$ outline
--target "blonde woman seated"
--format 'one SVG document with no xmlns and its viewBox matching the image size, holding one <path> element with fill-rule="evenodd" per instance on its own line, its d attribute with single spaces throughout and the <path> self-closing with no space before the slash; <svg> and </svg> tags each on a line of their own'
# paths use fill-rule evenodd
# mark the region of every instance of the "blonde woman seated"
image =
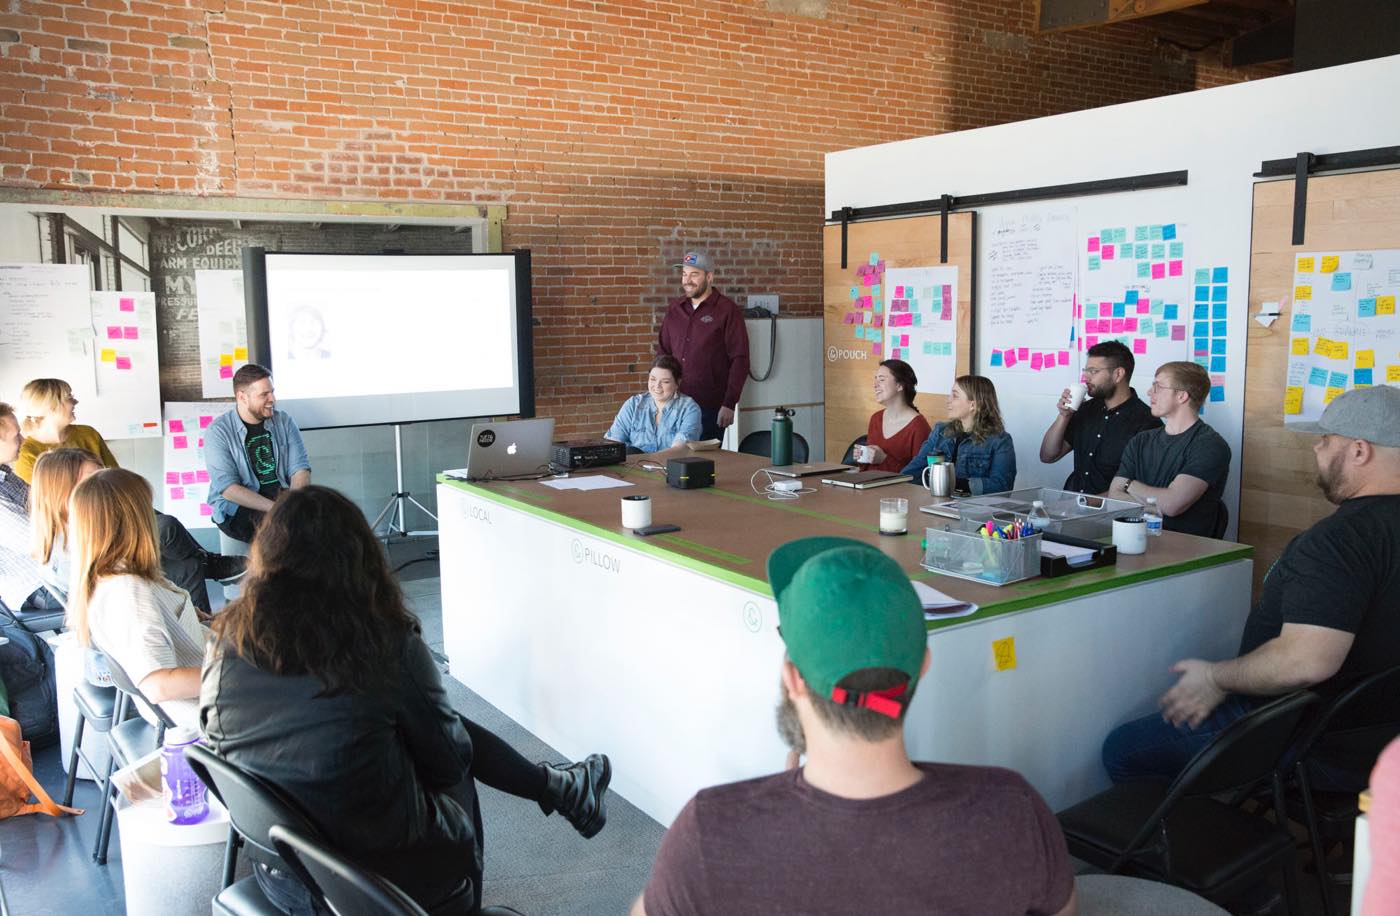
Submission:
<svg viewBox="0 0 1400 916">
<path fill-rule="evenodd" d="M 628 445 L 628 452 L 657 453 L 682 450 L 687 442 L 699 438 L 701 429 L 700 408 L 696 401 L 678 391 L 683 369 L 678 359 L 669 355 L 659 355 L 653 363 L 648 378 L 648 392 L 630 397 L 623 405 L 604 438 Z"/>
<path fill-rule="evenodd" d="M 14 463 L 14 472 L 27 483 L 32 483 L 33 469 L 38 457 L 46 451 L 60 447 L 79 448 L 91 453 L 106 467 L 115 468 L 119 465 L 99 432 L 92 427 L 76 423 L 76 406 L 79 402 L 73 395 L 71 386 L 61 379 L 37 379 L 28 383 L 22 390 L 19 407 L 20 430 L 24 437 L 19 456 Z"/>
<path fill-rule="evenodd" d="M 69 591 L 68 622 L 82 645 L 98 649 L 118 665 L 149 700 L 159 705 L 177 725 L 197 728 L 200 673 L 208 633 L 200 623 L 187 593 L 165 578 L 160 565 L 151 488 L 141 476 L 122 469 L 105 469 L 85 478 L 74 488 L 69 513 L 69 535 L 72 554 L 72 578 Z"/>
</svg>

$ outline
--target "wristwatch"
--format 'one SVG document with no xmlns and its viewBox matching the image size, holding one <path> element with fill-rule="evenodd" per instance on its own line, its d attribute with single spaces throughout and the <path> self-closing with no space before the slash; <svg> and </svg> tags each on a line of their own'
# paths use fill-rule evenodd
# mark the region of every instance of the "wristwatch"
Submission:
<svg viewBox="0 0 1400 916">
<path fill-rule="evenodd" d="M 1135 482 L 1134 479 L 1129 478 L 1125 483 L 1124 488 L 1125 493 L 1131 497 L 1132 495 L 1130 489 L 1132 483 Z"/>
</svg>

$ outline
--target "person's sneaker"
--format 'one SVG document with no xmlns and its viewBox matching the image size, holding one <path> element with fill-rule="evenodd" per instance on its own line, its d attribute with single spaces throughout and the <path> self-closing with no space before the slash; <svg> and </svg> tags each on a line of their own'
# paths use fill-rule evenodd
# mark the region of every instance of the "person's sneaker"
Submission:
<svg viewBox="0 0 1400 916">
<path fill-rule="evenodd" d="M 225 555 L 213 553 L 207 553 L 204 558 L 204 567 L 205 577 L 225 583 L 231 583 L 241 578 L 246 571 L 247 558 L 243 556 Z"/>
<path fill-rule="evenodd" d="M 611 778 L 611 765 L 607 755 L 593 754 L 581 762 L 568 765 L 539 764 L 546 777 L 546 796 L 538 802 L 545 815 L 558 811 L 563 814 L 584 838 L 591 838 L 601 831 L 606 822 L 605 794 Z"/>
</svg>

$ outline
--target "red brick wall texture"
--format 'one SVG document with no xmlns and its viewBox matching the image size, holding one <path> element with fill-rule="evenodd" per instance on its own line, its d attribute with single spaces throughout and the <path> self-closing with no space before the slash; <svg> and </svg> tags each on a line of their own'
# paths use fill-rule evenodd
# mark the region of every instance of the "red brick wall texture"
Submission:
<svg viewBox="0 0 1400 916">
<path fill-rule="evenodd" d="M 750 292 L 779 293 L 785 314 L 819 314 L 823 153 L 1110 104 L 1273 74 L 1275 69 L 1228 71 L 1219 65 L 1219 47 L 1192 55 L 1156 42 L 1154 29 L 1139 23 L 1041 37 L 1033 31 L 1034 0 L 917 2 L 905 0 L 555 0 L 247 2 L 243 0 L 81 0 L 5 4 L 0 23 L 0 184 L 19 187 L 155 192 L 175 195 L 454 202 L 508 206 L 505 246 L 534 249 L 538 404 L 569 435 L 602 432 L 623 396 L 639 389 L 662 305 L 676 290 L 670 264 L 688 246 L 709 248 L 718 260 L 717 285 L 739 301 Z"/>
</svg>

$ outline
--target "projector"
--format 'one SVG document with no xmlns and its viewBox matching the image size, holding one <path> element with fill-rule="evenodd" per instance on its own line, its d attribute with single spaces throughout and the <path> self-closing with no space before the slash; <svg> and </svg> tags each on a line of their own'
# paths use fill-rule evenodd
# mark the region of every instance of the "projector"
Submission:
<svg viewBox="0 0 1400 916">
<path fill-rule="evenodd" d="M 711 459 L 700 457 L 682 457 L 669 459 L 666 466 L 666 482 L 668 486 L 680 489 L 695 489 L 713 486 L 715 479 L 714 463 Z"/>
<path fill-rule="evenodd" d="M 578 440 L 554 442 L 552 446 L 551 464 L 556 467 L 568 470 L 598 467 L 624 463 L 626 459 L 626 446 L 621 443 L 600 439 L 596 440 Z"/>
</svg>

